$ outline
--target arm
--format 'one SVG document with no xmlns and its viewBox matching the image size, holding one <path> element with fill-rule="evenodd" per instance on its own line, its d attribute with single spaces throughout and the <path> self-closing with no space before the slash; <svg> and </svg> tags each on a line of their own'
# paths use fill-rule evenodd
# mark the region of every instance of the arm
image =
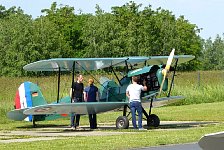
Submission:
<svg viewBox="0 0 224 150">
<path fill-rule="evenodd" d="M 70 90 L 69 96 L 70 95 L 71 98 L 72 96 L 72 87 Z"/>
<path fill-rule="evenodd" d="M 84 90 L 83 94 L 84 96 L 84 101 L 87 102 L 87 94 Z"/>
<path fill-rule="evenodd" d="M 128 91 L 126 91 L 126 95 L 128 98 L 129 99 L 130 99 L 130 95 Z"/>
<path fill-rule="evenodd" d="M 99 92 L 97 90 L 96 95 L 96 101 L 99 101 Z"/>
<path fill-rule="evenodd" d="M 147 91 L 146 80 L 144 80 L 143 83 L 143 91 Z"/>
<path fill-rule="evenodd" d="M 75 83 L 77 82 L 72 83 L 74 84 L 73 87 L 71 85 L 70 93 L 69 94 L 71 98 L 75 98 L 73 96 L 75 95 L 71 95 L 75 93 L 73 93 L 75 90 Z M 72 90 L 73 90 L 73 91 L 72 92 Z"/>
</svg>

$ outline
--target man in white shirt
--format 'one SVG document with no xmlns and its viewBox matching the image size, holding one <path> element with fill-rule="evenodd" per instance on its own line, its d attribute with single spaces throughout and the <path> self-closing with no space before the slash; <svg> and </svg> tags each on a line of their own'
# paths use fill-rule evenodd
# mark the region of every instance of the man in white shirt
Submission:
<svg viewBox="0 0 224 150">
<path fill-rule="evenodd" d="M 140 130 L 144 130 L 144 128 L 142 126 L 142 113 L 141 96 L 141 91 L 146 91 L 147 89 L 146 83 L 147 82 L 143 81 L 144 86 L 138 84 L 137 81 L 138 83 L 138 78 L 137 76 L 133 76 L 132 79 L 132 84 L 129 85 L 126 90 L 126 95 L 129 99 L 131 112 L 132 114 L 132 122 L 134 129 L 137 129 L 136 121 L 136 117 L 135 113 L 137 109 L 138 115 L 138 129 Z"/>
</svg>

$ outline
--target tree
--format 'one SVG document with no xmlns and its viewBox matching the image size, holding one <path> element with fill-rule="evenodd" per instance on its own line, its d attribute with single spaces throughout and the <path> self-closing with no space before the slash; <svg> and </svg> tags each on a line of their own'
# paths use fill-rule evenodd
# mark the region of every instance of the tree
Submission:
<svg viewBox="0 0 224 150">
<path fill-rule="evenodd" d="M 53 23 L 59 32 L 64 36 L 65 40 L 69 43 L 73 50 L 73 54 L 68 57 L 79 57 L 81 56 L 80 51 L 82 51 L 84 48 L 81 38 L 80 39 L 82 32 L 82 28 L 88 15 L 81 14 L 77 15 L 74 14 L 74 7 L 64 6 L 61 5 L 60 8 L 57 8 L 57 3 L 55 2 L 53 2 L 50 9 L 44 9 L 43 8 L 42 13 L 46 13 L 46 16 L 45 16 L 41 18 L 46 18 Z"/>
<path fill-rule="evenodd" d="M 1 39 L 0 48 L 0 67 L 2 68 L 0 72 L 1 75 L 14 76 L 21 76 L 25 74 L 22 68 L 25 64 L 33 62 L 38 60 L 59 57 L 67 57 L 71 56 L 72 51 L 70 46 L 66 41 L 63 35 L 59 32 L 54 24 L 48 20 L 43 18 L 40 18 L 34 21 L 32 20 L 31 16 L 26 15 L 21 12 L 17 12 L 8 16 L 1 20 L 0 29 L 0 41 Z"/>
<path fill-rule="evenodd" d="M 201 60 L 202 60 L 202 66 L 204 70 L 219 70 L 224 69 L 224 57 L 223 59 L 224 53 L 224 40 L 218 35 L 217 35 L 214 41 L 214 43 L 211 38 L 207 39 L 204 43 L 204 48 L 203 48 Z"/>
<path fill-rule="evenodd" d="M 25 58 L 27 54 L 26 53 L 26 49 L 28 48 L 28 44 L 30 40 L 32 33 L 31 35 L 32 30 L 31 29 L 32 25 L 32 21 L 30 16 L 25 15 L 21 12 L 18 12 L 14 14 L 9 14 L 8 16 L 3 19 L 1 19 L 0 28 L 0 42 L 1 40 L 0 47 L 0 54 L 1 52 L 0 59 L 0 67 L 2 68 L 0 72 L 1 75 L 7 75 L 11 76 L 16 75 L 21 75 L 22 73 L 22 66 L 26 64 L 26 62 Z"/>
</svg>

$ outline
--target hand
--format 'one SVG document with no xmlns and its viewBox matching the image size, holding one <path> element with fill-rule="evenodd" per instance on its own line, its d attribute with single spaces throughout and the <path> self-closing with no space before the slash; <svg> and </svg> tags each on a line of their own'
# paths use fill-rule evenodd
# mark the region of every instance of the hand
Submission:
<svg viewBox="0 0 224 150">
<path fill-rule="evenodd" d="M 146 86 L 146 80 L 143 80 L 143 85 Z"/>
</svg>

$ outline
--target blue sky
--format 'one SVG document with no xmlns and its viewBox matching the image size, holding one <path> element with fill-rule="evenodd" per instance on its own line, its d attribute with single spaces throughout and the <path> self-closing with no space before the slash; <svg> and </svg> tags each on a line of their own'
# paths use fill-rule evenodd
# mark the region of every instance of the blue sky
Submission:
<svg viewBox="0 0 224 150">
<path fill-rule="evenodd" d="M 196 24 L 199 28 L 203 28 L 200 34 L 201 38 L 207 39 L 210 37 L 215 38 L 217 34 L 222 35 L 224 32 L 224 0 L 132 0 L 138 4 L 143 4 L 143 8 L 151 4 L 154 9 L 161 7 L 168 10 L 172 11 L 175 16 L 177 17 L 183 14 L 187 20 L 191 23 Z M 28 0 L 0 0 L 0 4 L 6 7 L 7 9 L 13 6 L 19 7 L 19 6 L 23 9 L 25 13 L 31 15 L 35 18 L 41 15 L 41 9 L 50 8 L 51 4 L 55 1 L 59 4 L 68 5 L 74 7 L 77 14 L 79 9 L 84 13 L 94 13 L 96 4 L 99 4 L 101 8 L 107 12 L 110 12 L 110 8 L 113 6 L 120 6 L 130 1 L 128 0 L 38 0 L 34 1 Z"/>
</svg>

